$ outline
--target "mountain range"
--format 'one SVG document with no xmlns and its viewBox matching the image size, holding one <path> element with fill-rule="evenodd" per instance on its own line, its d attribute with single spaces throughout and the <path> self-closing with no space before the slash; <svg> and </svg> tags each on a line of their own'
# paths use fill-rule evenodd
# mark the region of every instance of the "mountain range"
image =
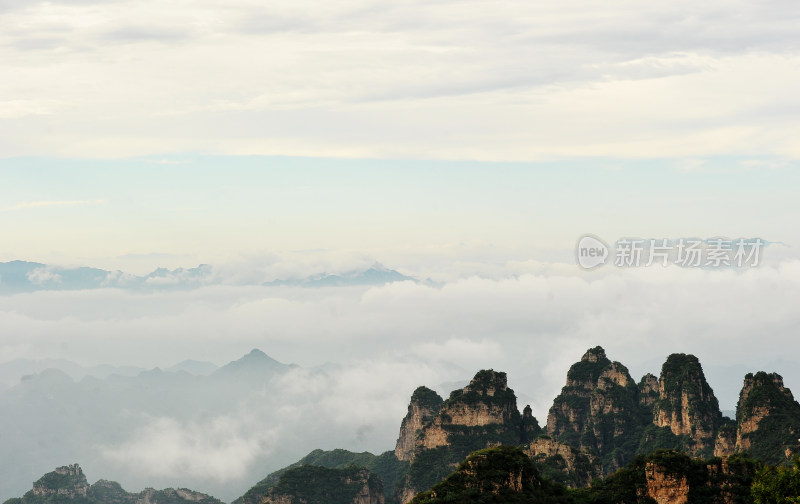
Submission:
<svg viewBox="0 0 800 504">
<path fill-rule="evenodd" d="M 15 260 L 7 262 L 0 262 L 0 295 L 8 295 L 46 290 L 81 290 L 107 288 L 115 288 L 133 290 L 159 290 L 192 289 L 207 285 L 216 285 L 222 283 L 213 266 L 205 264 L 192 268 L 178 268 L 174 269 L 158 268 L 146 275 L 134 275 L 117 270 L 113 271 L 90 267 L 70 267 L 54 266 L 36 262 Z M 393 282 L 417 280 L 375 262 L 371 267 L 336 273 L 319 273 L 305 277 L 294 277 L 267 279 L 252 278 L 239 281 L 238 285 L 288 286 L 314 288 L 329 287 L 382 285 Z"/>
<path fill-rule="evenodd" d="M 366 468 L 381 479 L 384 496 L 368 502 L 420 503 L 447 502 L 560 502 L 571 502 L 559 488 L 592 488 L 569 498 L 601 503 L 604 495 L 616 503 L 620 485 L 629 485 L 635 502 L 683 503 L 688 502 L 749 502 L 749 487 L 759 464 L 788 465 L 800 454 L 800 408 L 778 374 L 761 372 L 745 376 L 734 420 L 724 418 L 696 356 L 675 353 L 667 358 L 658 377 L 648 374 L 635 382 L 624 365 L 608 360 L 602 347 L 594 347 L 569 369 L 565 386 L 550 408 L 546 424 L 542 427 L 527 406 L 520 415 L 513 390 L 508 387 L 505 373 L 482 369 L 464 389 L 454 390 L 446 400 L 423 385 L 413 393 L 394 450 L 379 455 L 316 451 L 290 467 L 266 477 L 233 504 L 260 504 L 312 502 L 278 490 L 286 474 L 298 479 L 297 468 L 316 466 L 342 469 L 353 464 Z M 513 468 L 500 470 L 504 483 L 475 481 L 478 475 L 498 473 L 497 464 L 511 464 Z M 458 482 L 460 500 L 446 497 L 454 477 Z M 492 500 L 511 485 L 517 497 Z M 619 482 L 627 478 L 645 478 L 639 484 Z M 515 447 L 500 453 L 490 451 L 496 446 Z M 494 491 L 476 491 L 483 485 L 494 485 Z M 496 465 L 479 471 L 470 461 L 479 466 Z M 476 494 L 495 496 L 481 501 Z M 683 471 L 676 481 L 673 468 Z"/>
<path fill-rule="evenodd" d="M 590 348 L 568 371 L 565 385 L 550 408 L 545 423 L 539 423 L 528 406 L 521 409 L 503 371 L 480 370 L 466 386 L 452 391 L 446 399 L 424 385 L 414 390 L 394 448 L 378 455 L 342 450 L 314 450 L 297 462 L 266 476 L 232 504 L 351 504 L 463 502 L 657 502 L 661 503 L 716 502 L 728 504 L 751 502 L 749 490 L 762 464 L 789 466 L 800 453 L 800 406 L 778 374 L 762 372 L 745 374 L 734 419 L 724 417 L 696 356 L 674 353 L 665 360 L 658 377 L 647 373 L 636 382 L 623 364 L 610 360 L 601 347 Z M 256 350 L 206 376 L 192 376 L 185 372 L 171 373 L 173 383 L 196 383 L 205 388 L 222 387 L 231 391 L 248 386 L 258 391 L 298 367 L 280 363 Z M 60 395 L 70 387 L 67 376 L 51 369 L 21 383 Z M 133 378 L 118 377 L 108 383 L 127 383 L 131 392 L 151 378 L 163 379 L 164 371 L 152 370 Z M 179 393 L 161 390 L 169 399 L 187 410 L 204 407 Z M 146 395 L 127 407 L 146 407 Z M 32 504 L 36 493 L 36 484 L 29 499 L 11 504 Z M 24 453 L 25 447 L 20 445 L 13 453 Z M 87 381 L 97 387 L 96 379 L 83 379 Z M 86 428 L 101 428 L 99 422 Z"/>
</svg>

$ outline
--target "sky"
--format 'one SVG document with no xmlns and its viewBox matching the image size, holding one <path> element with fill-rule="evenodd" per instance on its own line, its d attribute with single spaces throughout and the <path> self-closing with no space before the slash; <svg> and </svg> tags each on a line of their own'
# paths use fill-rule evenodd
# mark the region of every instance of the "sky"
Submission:
<svg viewBox="0 0 800 504">
<path fill-rule="evenodd" d="M 175 2 L 66 0 L 20 2 L 0 0 L 0 262 L 23 260 L 47 264 L 31 281 L 56 283 L 59 269 L 86 266 L 105 269 L 118 277 L 209 264 L 212 281 L 191 288 L 138 291 L 118 286 L 87 290 L 37 290 L 0 296 L 0 363 L 16 359 L 66 358 L 79 363 L 167 367 L 188 358 L 223 364 L 257 347 L 278 360 L 312 368 L 332 361 L 349 367 L 343 384 L 364 383 L 363 388 L 309 386 L 334 402 L 357 391 L 381 405 L 380 434 L 349 446 L 377 451 L 393 447 L 394 420 L 414 386 L 462 381 L 487 366 L 508 371 L 510 382 L 542 422 L 572 363 L 598 343 L 635 375 L 654 372 L 673 351 L 698 354 L 724 408 L 734 407 L 743 373 L 760 369 L 784 373 L 788 386 L 800 391 L 797 299 L 800 295 L 800 142 L 800 35 L 800 4 L 791 0 L 549 2 L 531 1 L 265 2 L 200 0 Z M 587 233 L 612 243 L 621 238 L 760 238 L 769 243 L 757 268 L 613 267 L 584 271 L 575 264 L 575 243 Z M 377 263 L 418 280 L 373 286 L 315 289 L 263 286 L 263 282 L 364 270 Z M 168 418 L 153 423 L 176 437 L 193 438 Z M 134 443 L 108 450 L 125 454 Z"/>
</svg>

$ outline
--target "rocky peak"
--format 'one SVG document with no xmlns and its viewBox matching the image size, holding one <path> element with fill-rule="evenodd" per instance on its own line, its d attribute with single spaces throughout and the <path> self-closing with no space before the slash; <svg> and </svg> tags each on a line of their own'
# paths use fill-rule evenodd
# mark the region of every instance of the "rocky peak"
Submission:
<svg viewBox="0 0 800 504">
<path fill-rule="evenodd" d="M 464 394 L 473 393 L 483 396 L 495 396 L 496 393 L 500 393 L 508 391 L 506 373 L 502 372 L 496 372 L 491 369 L 489 370 L 482 370 L 477 373 L 466 387 L 462 391 Z"/>
<path fill-rule="evenodd" d="M 520 435 L 520 443 L 526 443 L 536 438 L 541 432 L 541 428 L 537 420 L 532 413 L 532 409 L 530 405 L 526 405 L 523 411 Z"/>
<path fill-rule="evenodd" d="M 516 397 L 512 389 L 508 388 L 506 373 L 492 370 L 480 370 L 465 388 L 453 391 L 443 405 L 437 418 L 448 424 L 468 427 L 481 426 L 491 424 L 505 424 L 513 420 L 519 420 L 519 412 L 516 405 Z"/>
<path fill-rule="evenodd" d="M 694 455 L 710 456 L 713 452 L 717 431 L 722 422 L 722 418 L 718 401 L 706 380 L 698 359 L 694 355 L 680 354 L 671 354 L 664 363 L 659 381 L 659 398 L 654 402 L 653 421 L 657 427 L 669 427 L 675 436 L 688 436 L 687 450 Z"/>
<path fill-rule="evenodd" d="M 68 498 L 85 497 L 90 487 L 82 470 L 78 464 L 71 464 L 71 465 L 59 467 L 52 472 L 46 474 L 34 483 L 32 491 L 34 496 L 43 496 L 56 495 L 63 496 Z"/>
<path fill-rule="evenodd" d="M 506 373 L 490 370 L 479 371 L 465 388 L 453 391 L 428 423 L 423 422 L 414 439 L 414 447 L 410 454 L 405 455 L 405 444 L 410 438 L 409 431 L 413 423 L 410 418 L 406 431 L 401 430 L 401 435 L 404 439 L 400 453 L 410 461 L 410 468 L 404 479 L 397 488 L 396 499 L 401 502 L 408 502 L 414 495 L 440 481 L 471 452 L 493 446 L 504 445 L 519 445 L 523 435 L 539 435 L 538 421 L 531 414 L 524 423 L 517 407 L 515 391 L 508 387 Z"/>
<path fill-rule="evenodd" d="M 736 451 L 748 451 L 753 455 L 769 463 L 780 463 L 800 451 L 798 438 L 800 438 L 800 405 L 794 399 L 790 390 L 784 386 L 782 377 L 775 373 L 767 373 L 762 371 L 755 374 L 746 374 L 737 407 L 737 424 Z"/>
<path fill-rule="evenodd" d="M 648 373 L 643 376 L 638 385 L 640 404 L 649 409 L 652 409 L 653 405 L 660 396 L 660 391 L 658 378 L 650 373 Z"/>
<path fill-rule="evenodd" d="M 590 390 L 595 387 L 600 376 L 612 363 L 606 356 L 604 349 L 598 346 L 587 351 L 582 357 L 580 361 L 572 365 L 567 375 L 567 387 L 578 387 Z"/>
<path fill-rule="evenodd" d="M 435 392 L 427 387 L 421 386 L 416 389 L 413 393 L 408 408 L 408 412 L 401 424 L 400 432 L 395 449 L 395 455 L 399 461 L 410 461 L 414 447 L 417 435 L 423 427 L 433 419 L 440 409 L 444 400 Z"/>
<path fill-rule="evenodd" d="M 567 374 L 567 382 L 549 410 L 547 424 L 547 433 L 557 441 L 567 444 L 580 451 L 591 451 L 600 455 L 606 473 L 612 472 L 632 459 L 634 454 L 630 439 L 641 427 L 644 415 L 640 406 L 638 388 L 633 381 L 626 367 L 619 363 L 609 360 L 601 346 L 587 350 L 579 362 L 572 365 Z"/>
<path fill-rule="evenodd" d="M 585 354 L 582 356 L 581 361 L 592 362 L 599 362 L 607 360 L 606 356 L 605 351 L 600 345 L 591 349 L 587 350 Z"/>
</svg>

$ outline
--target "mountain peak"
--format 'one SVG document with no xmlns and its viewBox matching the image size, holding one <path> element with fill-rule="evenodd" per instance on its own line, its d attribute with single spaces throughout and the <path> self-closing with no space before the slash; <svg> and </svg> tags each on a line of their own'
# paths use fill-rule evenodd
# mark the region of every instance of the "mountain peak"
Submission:
<svg viewBox="0 0 800 504">
<path fill-rule="evenodd" d="M 605 351 L 601 346 L 597 346 L 586 351 L 586 353 L 582 356 L 581 361 L 594 362 L 598 362 L 607 359 Z"/>
</svg>

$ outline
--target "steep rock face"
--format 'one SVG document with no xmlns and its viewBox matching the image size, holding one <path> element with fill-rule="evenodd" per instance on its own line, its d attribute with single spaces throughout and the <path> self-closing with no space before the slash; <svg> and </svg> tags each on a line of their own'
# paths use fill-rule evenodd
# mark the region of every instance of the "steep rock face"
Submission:
<svg viewBox="0 0 800 504">
<path fill-rule="evenodd" d="M 415 390 L 412 395 L 407 414 L 402 422 L 400 432 L 395 449 L 395 455 L 399 461 L 410 461 L 415 445 L 417 435 L 425 425 L 431 421 L 440 410 L 443 400 L 437 393 L 427 387 L 421 386 Z"/>
<path fill-rule="evenodd" d="M 639 389 L 630 376 L 627 369 L 620 363 L 610 361 L 601 347 L 596 347 L 587 351 L 578 363 L 570 368 L 565 386 L 549 410 L 547 424 L 547 433 L 556 440 L 568 444 L 577 450 L 595 452 L 600 456 L 605 473 L 610 473 L 629 462 L 633 457 L 641 430 L 646 420 L 646 410 L 640 404 Z"/>
<path fill-rule="evenodd" d="M 795 454 L 800 453 L 800 405 L 794 399 L 790 390 L 784 386 L 782 377 L 775 373 L 757 372 L 759 373 L 746 375 L 737 406 L 737 420 L 736 451 L 748 451 L 751 455 L 771 464 L 783 463 Z"/>
<path fill-rule="evenodd" d="M 655 403 L 659 398 L 660 392 L 658 378 L 652 374 L 648 373 L 643 376 L 638 385 L 639 391 L 639 396 L 640 404 L 651 411 Z"/>
<path fill-rule="evenodd" d="M 417 451 L 424 449 L 432 449 L 449 445 L 451 437 L 466 433 L 475 434 L 484 431 L 495 439 L 487 439 L 487 443 L 508 441 L 515 445 L 518 441 L 521 419 L 516 404 L 516 397 L 513 391 L 507 387 L 507 378 L 505 373 L 491 370 L 484 370 L 478 372 L 465 389 L 453 391 L 447 401 L 443 403 L 437 415 L 420 432 L 416 440 Z M 486 428 L 469 431 L 470 428 Z M 486 447 L 480 445 L 475 449 Z M 494 432 L 499 436 L 491 436 Z M 414 454 L 410 457 L 413 461 Z"/>
<path fill-rule="evenodd" d="M 543 475 L 572 488 L 587 486 L 591 480 L 602 476 L 603 472 L 601 463 L 594 455 L 587 453 L 582 453 L 567 444 L 560 443 L 546 436 L 543 436 L 522 446 L 523 452 L 533 461 L 538 463 Z"/>
<path fill-rule="evenodd" d="M 385 498 L 382 484 L 379 478 L 366 469 L 358 468 L 354 466 L 346 469 L 333 469 L 316 466 L 302 466 L 289 470 L 282 474 L 277 485 L 269 489 L 265 497 L 261 500 L 261 504 L 385 504 Z"/>
<path fill-rule="evenodd" d="M 469 453 L 488 447 L 502 445 L 519 445 L 523 433 L 534 434 L 538 429 L 538 423 L 532 415 L 523 421 L 516 404 L 516 397 L 512 389 L 508 388 L 506 373 L 490 370 L 483 370 L 478 372 L 466 387 L 452 392 L 433 418 L 420 429 L 415 438 L 415 446 L 409 457 L 410 463 L 408 472 L 397 488 L 395 496 L 401 502 L 406 503 L 416 494 L 429 488 L 449 475 Z"/>
<path fill-rule="evenodd" d="M 716 438 L 713 453 L 714 457 L 728 457 L 732 455 L 736 452 L 737 428 L 736 422 L 732 421 L 727 421 L 723 418 L 723 423 L 720 427 Z"/>
<path fill-rule="evenodd" d="M 657 427 L 668 427 L 675 436 L 684 436 L 685 442 L 683 448 L 693 455 L 709 457 L 713 454 L 717 432 L 722 423 L 722 418 L 718 401 L 706 380 L 700 363 L 695 356 L 683 354 L 671 354 L 663 365 L 659 385 L 659 399 L 654 403 L 653 422 Z"/>
<path fill-rule="evenodd" d="M 688 501 L 689 495 L 689 486 L 686 474 L 676 474 L 667 472 L 667 470 L 655 462 L 648 462 L 645 467 L 645 475 L 647 484 L 646 491 L 647 496 L 653 499 L 659 504 L 684 504 Z"/>
</svg>

